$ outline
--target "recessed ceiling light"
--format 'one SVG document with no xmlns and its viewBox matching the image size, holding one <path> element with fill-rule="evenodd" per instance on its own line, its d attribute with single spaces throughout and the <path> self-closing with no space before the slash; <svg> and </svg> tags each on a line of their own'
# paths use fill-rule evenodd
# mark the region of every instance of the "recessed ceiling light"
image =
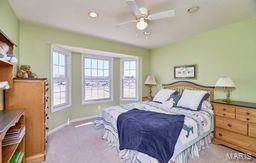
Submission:
<svg viewBox="0 0 256 163">
<path fill-rule="evenodd" d="M 88 13 L 89 17 L 93 18 L 97 18 L 98 17 L 98 13 L 94 12 L 95 11 L 91 11 Z"/>
<path fill-rule="evenodd" d="M 192 6 L 194 7 L 189 7 L 191 8 L 187 9 L 187 13 L 191 13 L 190 14 L 197 12 L 200 8 L 199 6 Z"/>
</svg>

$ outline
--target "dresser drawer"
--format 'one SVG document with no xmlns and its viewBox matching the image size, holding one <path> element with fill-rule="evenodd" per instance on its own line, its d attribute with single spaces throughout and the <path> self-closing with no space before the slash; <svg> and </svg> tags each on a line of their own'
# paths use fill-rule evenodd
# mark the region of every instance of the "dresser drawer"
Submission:
<svg viewBox="0 0 256 163">
<path fill-rule="evenodd" d="M 252 151 L 256 152 L 256 139 L 250 137 L 235 133 L 222 129 L 218 128 L 216 128 L 215 131 L 215 136 L 216 138 L 224 141 L 235 145 Z"/>
<path fill-rule="evenodd" d="M 256 138 L 256 124 L 249 124 L 249 136 L 254 137 Z"/>
<path fill-rule="evenodd" d="M 229 130 L 235 132 L 245 135 L 247 135 L 247 123 L 242 121 L 240 121 L 233 119 L 226 118 L 224 117 L 216 116 L 215 121 L 216 119 L 216 127 L 218 127 Z"/>
<path fill-rule="evenodd" d="M 235 107 L 226 105 L 218 104 L 214 104 L 214 108 L 215 114 L 219 116 L 231 118 L 235 118 Z"/>
<path fill-rule="evenodd" d="M 236 115 L 237 119 L 244 121 L 246 121 L 252 123 L 256 123 L 256 110 L 244 108 L 242 107 L 237 107 L 236 111 Z"/>
</svg>

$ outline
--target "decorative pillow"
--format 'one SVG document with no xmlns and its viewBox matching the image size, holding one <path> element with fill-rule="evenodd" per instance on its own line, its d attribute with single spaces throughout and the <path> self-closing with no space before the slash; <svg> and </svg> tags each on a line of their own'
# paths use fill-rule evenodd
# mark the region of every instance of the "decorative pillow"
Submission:
<svg viewBox="0 0 256 163">
<path fill-rule="evenodd" d="M 192 110 L 197 111 L 201 109 L 202 103 L 204 101 L 209 97 L 209 93 L 205 91 L 193 90 L 189 90 L 185 89 L 183 92 L 181 97 L 177 104 L 177 107 L 179 107 Z"/>
<path fill-rule="evenodd" d="M 162 89 L 158 91 L 158 92 L 153 99 L 153 101 L 157 102 L 161 102 L 162 103 L 168 100 L 172 94 L 173 94 L 177 91 L 170 89 Z"/>
<path fill-rule="evenodd" d="M 174 103 L 173 106 L 177 106 L 177 104 L 179 100 L 181 97 L 181 95 L 176 94 L 172 94 L 170 97 L 170 99 L 172 99 Z"/>
</svg>

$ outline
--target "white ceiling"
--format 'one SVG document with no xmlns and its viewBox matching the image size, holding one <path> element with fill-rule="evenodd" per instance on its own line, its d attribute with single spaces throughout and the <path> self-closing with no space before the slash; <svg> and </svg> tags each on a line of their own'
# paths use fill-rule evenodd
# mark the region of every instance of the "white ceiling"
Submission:
<svg viewBox="0 0 256 163">
<path fill-rule="evenodd" d="M 80 33 L 131 44 L 142 47 L 148 48 L 152 48 L 183 39 L 187 37 L 219 27 L 228 24 L 252 17 L 256 15 L 256 0 L 137 0 L 137 3 L 142 7 L 147 7 L 153 13 L 165 10 L 172 9 L 176 9 L 176 17 L 150 22 L 151 37 L 147 39 L 142 35 L 136 36 L 136 29 L 134 23 L 117 28 L 115 24 L 125 21 L 130 20 L 134 18 L 125 1 L 126 0 L 9 0 L 11 5 L 19 19 L 29 21 Z M 197 13 L 191 14 L 186 13 L 186 10 L 190 7 L 199 5 L 201 9 Z M 99 18 L 95 19 L 88 18 L 88 12 L 92 10 L 99 13 Z"/>
</svg>

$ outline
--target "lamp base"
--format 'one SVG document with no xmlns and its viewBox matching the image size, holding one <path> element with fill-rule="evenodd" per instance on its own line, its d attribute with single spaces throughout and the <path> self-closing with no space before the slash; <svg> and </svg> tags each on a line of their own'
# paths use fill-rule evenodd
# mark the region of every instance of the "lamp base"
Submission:
<svg viewBox="0 0 256 163">
<path fill-rule="evenodd" d="M 229 99 L 223 99 L 222 101 L 226 103 L 230 103 L 232 101 Z"/>
</svg>

